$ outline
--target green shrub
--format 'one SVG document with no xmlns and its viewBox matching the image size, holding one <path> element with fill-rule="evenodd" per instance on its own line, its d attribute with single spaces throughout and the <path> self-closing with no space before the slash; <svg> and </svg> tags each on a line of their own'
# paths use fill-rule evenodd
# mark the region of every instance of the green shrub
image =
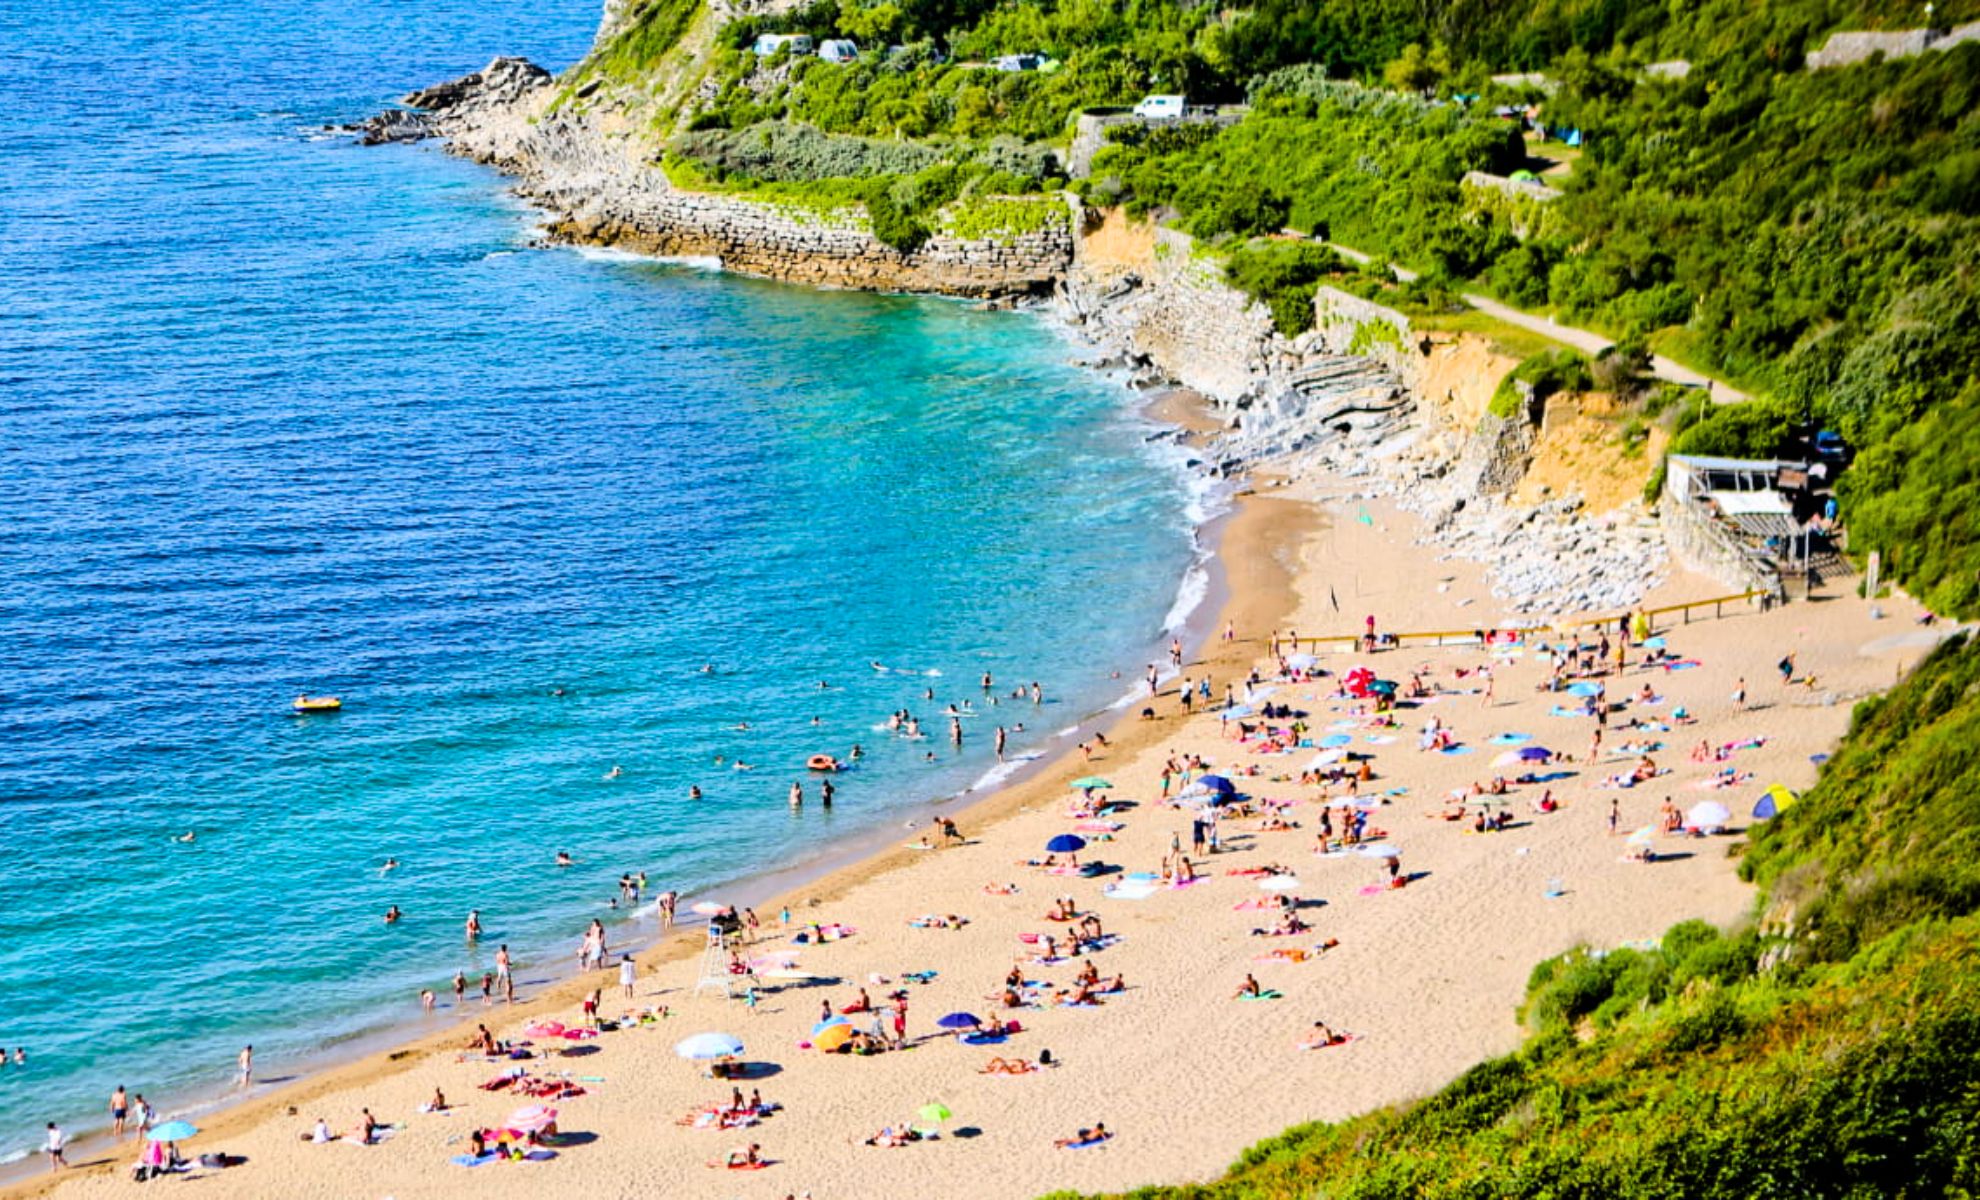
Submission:
<svg viewBox="0 0 1980 1200">
<path fill-rule="evenodd" d="M 1233 250 L 1225 266 L 1225 277 L 1230 284 L 1269 309 L 1276 329 L 1286 337 L 1295 337 L 1312 328 L 1314 321 L 1314 297 L 1323 278 L 1342 269 L 1341 259 L 1330 248 L 1305 241 L 1267 241 L 1251 241 Z"/>
</svg>

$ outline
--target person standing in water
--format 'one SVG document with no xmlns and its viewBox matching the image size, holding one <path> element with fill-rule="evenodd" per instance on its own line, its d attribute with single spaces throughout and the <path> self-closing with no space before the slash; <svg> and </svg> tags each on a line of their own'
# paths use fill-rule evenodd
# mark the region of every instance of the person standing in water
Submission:
<svg viewBox="0 0 1980 1200">
<path fill-rule="evenodd" d="M 958 717 L 950 717 L 950 739 L 953 746 L 960 748 L 963 740 L 962 726 Z"/>
<path fill-rule="evenodd" d="M 993 678 L 991 673 L 986 670 L 982 676 L 981 683 L 982 690 L 987 694 L 993 689 Z"/>
<path fill-rule="evenodd" d="M 1000 725 L 996 728 L 995 739 L 995 753 L 999 762 L 1004 762 L 1008 735 L 1005 727 Z"/>
<path fill-rule="evenodd" d="M 238 1069 L 237 1086 L 245 1088 L 251 1086 L 253 1051 L 251 1043 L 242 1049 L 237 1057 Z"/>
<path fill-rule="evenodd" d="M 821 781 L 820 791 L 822 807 L 829 809 L 833 803 L 835 792 L 835 788 L 830 779 Z"/>
<path fill-rule="evenodd" d="M 477 940 L 483 930 L 479 919 L 478 910 L 471 910 L 464 925 L 466 940 L 471 943 Z"/>
<path fill-rule="evenodd" d="M 788 800 L 789 806 L 794 810 L 801 808 L 803 803 L 803 792 L 801 782 L 794 781 L 791 785 Z"/>
</svg>

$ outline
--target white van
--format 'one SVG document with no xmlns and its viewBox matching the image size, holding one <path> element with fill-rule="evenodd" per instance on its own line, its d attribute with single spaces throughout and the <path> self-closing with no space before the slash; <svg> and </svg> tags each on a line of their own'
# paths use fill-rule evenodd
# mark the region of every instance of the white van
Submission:
<svg viewBox="0 0 1980 1200">
<path fill-rule="evenodd" d="M 1185 111 L 1185 97 L 1181 95 L 1150 95 L 1134 106 L 1133 115 L 1144 120 L 1159 120 L 1181 118 Z"/>
<path fill-rule="evenodd" d="M 753 48 L 755 54 L 762 57 L 769 57 L 785 49 L 793 56 L 810 54 L 813 49 L 813 39 L 807 34 L 763 34 L 756 39 Z"/>
<path fill-rule="evenodd" d="M 844 64 L 856 61 L 859 53 L 856 43 L 847 39 L 829 39 L 819 44 L 818 57 L 823 61 L 835 64 Z"/>
</svg>

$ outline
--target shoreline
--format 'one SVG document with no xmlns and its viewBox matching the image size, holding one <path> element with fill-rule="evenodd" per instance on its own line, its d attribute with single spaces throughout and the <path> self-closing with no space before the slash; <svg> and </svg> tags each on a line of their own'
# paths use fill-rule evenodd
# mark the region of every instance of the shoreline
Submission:
<svg viewBox="0 0 1980 1200">
<path fill-rule="evenodd" d="M 279 1064 L 280 1082 L 246 1095 L 206 1094 L 169 1108 L 155 1102 L 160 1118 L 213 1118 L 201 1126 L 201 1138 L 222 1136 L 296 1109 L 316 1096 L 396 1075 L 458 1042 L 467 1027 L 479 1021 L 523 1019 L 576 1004 L 602 978 L 616 982 L 615 967 L 588 976 L 552 953 L 537 963 L 518 962 L 518 984 L 538 989 L 527 1000 L 476 1006 L 471 993 L 458 1014 L 392 1021 L 297 1061 Z M 846 834 L 805 862 L 770 863 L 683 898 L 716 894 L 739 909 L 814 906 L 828 903 L 853 887 L 918 861 L 917 856 L 898 847 L 899 827 L 888 823 L 916 810 L 903 808 L 869 829 Z M 927 830 L 932 811 L 963 822 L 994 824 L 1018 812 L 1013 793 L 1028 797 L 1045 775 L 1071 762 L 1078 742 L 1098 730 L 1117 743 L 1116 731 L 1130 721 L 1131 690 L 1046 736 L 1037 754 L 988 768 L 1009 770 L 986 788 L 973 784 L 923 804 L 909 827 Z M 1186 659 L 1214 642 L 1213 630 L 1232 617 L 1227 543 L 1244 516 L 1251 489 L 1233 489 L 1191 529 L 1195 551 L 1176 582 L 1175 604 L 1180 604 L 1191 572 L 1206 572 L 1205 590 L 1172 632 L 1184 642 Z M 71 1137 L 69 1148 L 75 1171 L 49 1174 L 37 1150 L 0 1164 L 0 1198 L 44 1195 L 76 1174 L 120 1167 L 139 1143 L 112 1141 L 106 1128 L 91 1127 Z M 692 958 L 701 949 L 704 920 L 683 911 L 672 931 L 661 931 L 650 900 L 642 900 L 632 919 L 607 930 L 631 932 L 631 938 L 613 943 L 612 955 L 632 954 L 643 976 L 659 967 Z M 1122 388 L 1122 413 L 1159 428 L 1180 444 L 1214 427 L 1204 397 L 1172 392 L 1139 393 L 1112 372 L 1098 372 Z M 1178 481 L 1187 491 L 1189 475 L 1210 476 L 1204 465 L 1178 465 Z"/>
</svg>

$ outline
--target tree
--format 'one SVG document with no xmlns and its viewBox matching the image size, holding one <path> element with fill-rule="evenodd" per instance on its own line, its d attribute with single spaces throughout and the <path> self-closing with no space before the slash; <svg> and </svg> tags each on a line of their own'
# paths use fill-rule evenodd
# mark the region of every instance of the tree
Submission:
<svg viewBox="0 0 1980 1200">
<path fill-rule="evenodd" d="M 1427 53 L 1418 42 L 1407 45 L 1400 56 L 1384 68 L 1384 79 L 1398 90 L 1432 96 L 1453 72 L 1447 48 L 1441 42 L 1432 44 Z"/>
</svg>

